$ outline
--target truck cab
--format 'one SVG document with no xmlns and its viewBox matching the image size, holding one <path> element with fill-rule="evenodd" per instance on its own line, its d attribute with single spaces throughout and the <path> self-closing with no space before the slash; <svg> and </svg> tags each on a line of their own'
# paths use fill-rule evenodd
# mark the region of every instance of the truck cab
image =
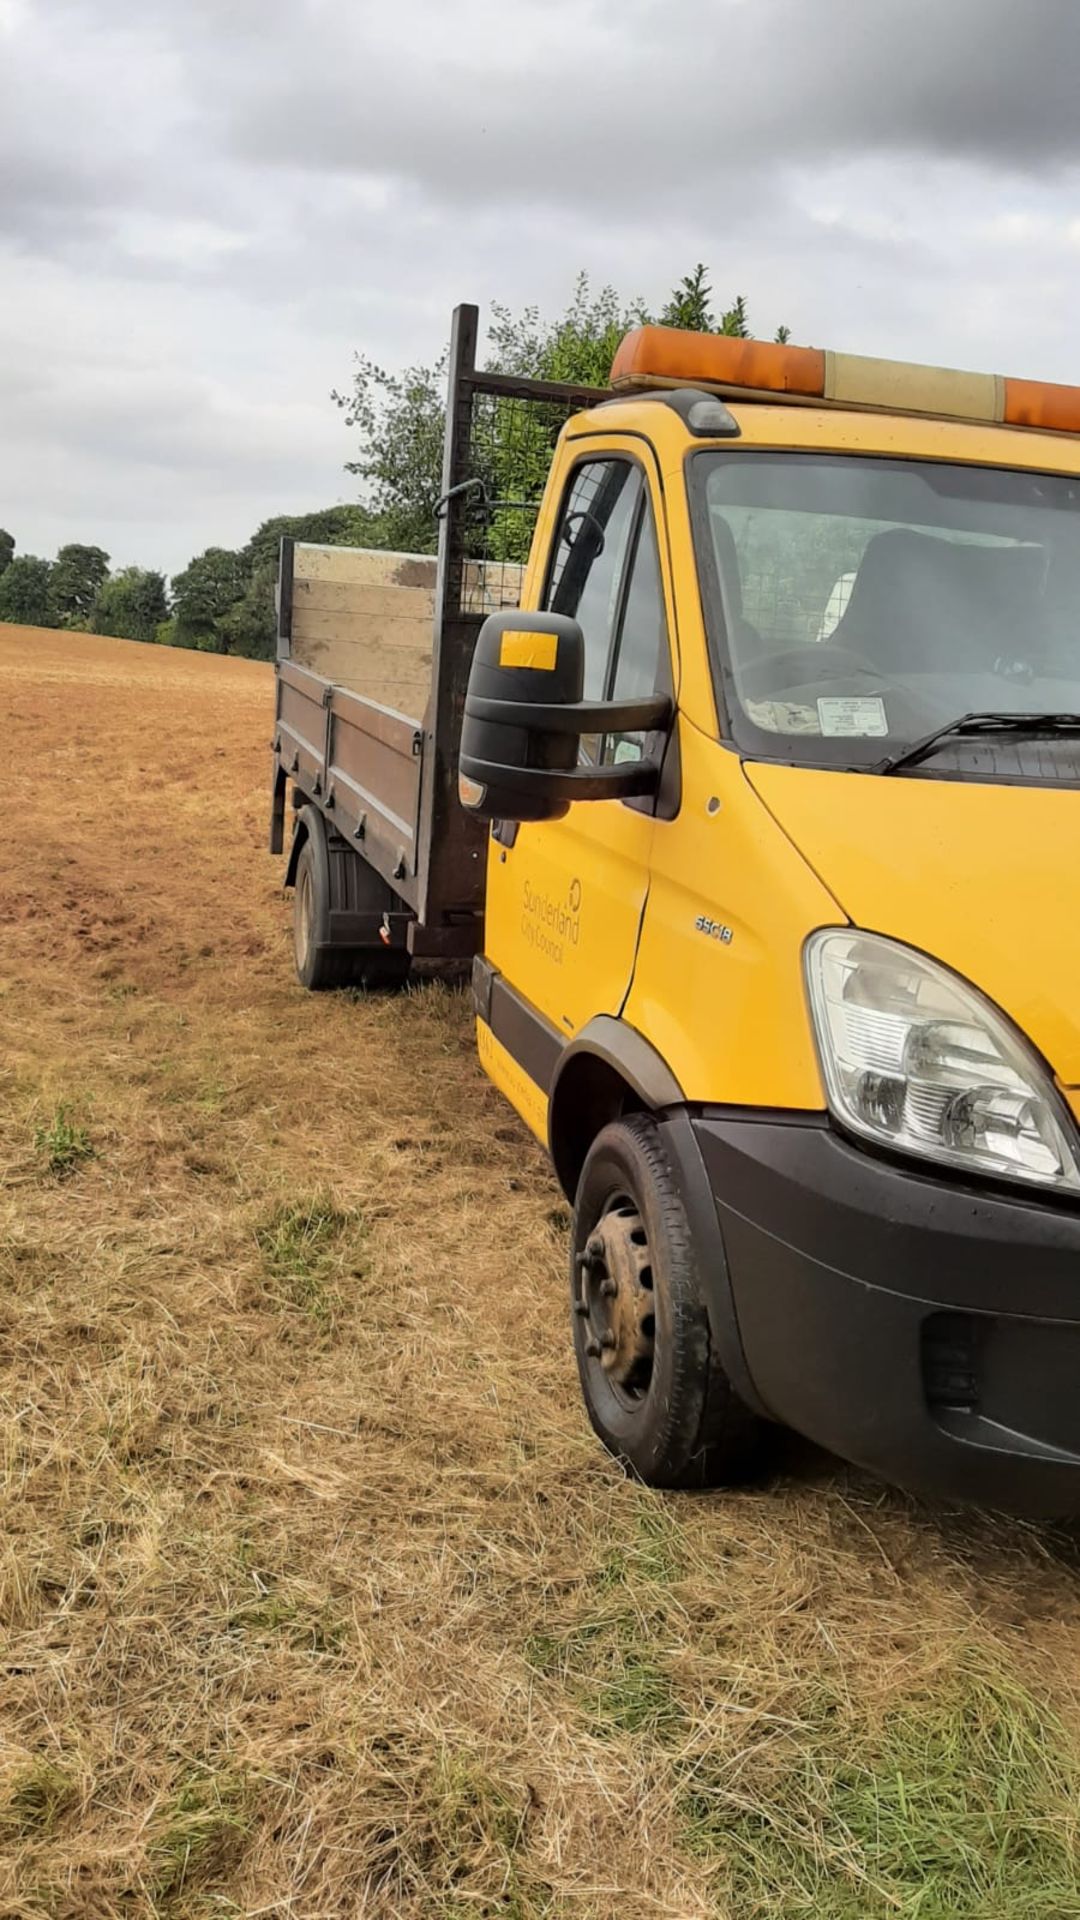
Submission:
<svg viewBox="0 0 1080 1920">
<path fill-rule="evenodd" d="M 610 398 L 573 415 L 558 439 L 517 607 L 492 613 L 480 632 L 467 691 L 459 768 L 462 805 L 487 827 L 483 936 L 472 979 L 482 1066 L 547 1148 L 572 1209 L 570 1315 L 585 1404 L 602 1441 L 652 1485 L 702 1485 L 756 1466 L 780 1424 L 900 1483 L 1037 1514 L 1080 1510 L 1080 916 L 1070 894 L 1080 862 L 1080 395 L 1072 390 L 644 327 L 622 343 Z"/>
</svg>

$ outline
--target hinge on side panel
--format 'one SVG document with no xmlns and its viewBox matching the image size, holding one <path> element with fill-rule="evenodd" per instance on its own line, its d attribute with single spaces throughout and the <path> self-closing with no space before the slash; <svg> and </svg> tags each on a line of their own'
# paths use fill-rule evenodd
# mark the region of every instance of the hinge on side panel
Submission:
<svg viewBox="0 0 1080 1920">
<path fill-rule="evenodd" d="M 335 689 L 333 683 L 329 683 L 324 686 L 322 695 L 321 704 L 324 709 L 329 707 L 332 701 Z"/>
<path fill-rule="evenodd" d="M 412 741 L 412 753 L 413 757 L 420 757 L 422 753 L 423 743 L 423 736 L 422 731 L 418 730 L 413 732 Z"/>
<path fill-rule="evenodd" d="M 363 840 L 366 835 L 366 812 L 361 812 L 354 830 L 354 837 L 358 840 Z"/>
</svg>

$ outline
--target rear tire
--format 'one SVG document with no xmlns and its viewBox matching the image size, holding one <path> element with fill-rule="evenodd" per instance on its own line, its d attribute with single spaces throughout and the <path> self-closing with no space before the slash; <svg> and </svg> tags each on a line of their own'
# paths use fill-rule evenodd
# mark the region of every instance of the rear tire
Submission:
<svg viewBox="0 0 1080 1920">
<path fill-rule="evenodd" d="M 316 992 L 358 986 L 368 990 L 390 990 L 402 986 L 408 976 L 411 957 L 405 949 L 332 947 L 329 943 L 330 911 L 321 865 L 310 837 L 300 849 L 295 872 L 293 912 L 294 957 L 298 980 L 307 991 Z"/>
<path fill-rule="evenodd" d="M 658 1487 L 699 1487 L 743 1479 L 761 1460 L 768 1428 L 739 1401 L 712 1346 L 703 1286 L 683 1198 L 657 1122 L 648 1114 L 633 1114 L 607 1126 L 594 1141 L 583 1167 L 576 1197 L 572 1237 L 571 1292 L 575 1353 L 590 1423 L 604 1444 L 647 1484 Z"/>
<path fill-rule="evenodd" d="M 297 859 L 294 883 L 293 922 L 294 955 L 297 977 L 306 990 L 314 992 L 328 990 L 345 985 L 347 977 L 346 963 L 351 961 L 351 954 L 329 947 L 329 904 L 321 870 L 312 841 L 307 838 Z"/>
</svg>

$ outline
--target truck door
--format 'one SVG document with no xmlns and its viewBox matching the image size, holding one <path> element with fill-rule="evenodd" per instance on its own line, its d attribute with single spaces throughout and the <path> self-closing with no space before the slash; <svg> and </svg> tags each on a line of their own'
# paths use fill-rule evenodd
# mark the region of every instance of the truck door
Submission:
<svg viewBox="0 0 1080 1920">
<path fill-rule="evenodd" d="M 485 947 L 488 960 L 521 1000 L 522 1048 L 508 1048 L 536 1081 L 555 1036 L 565 1042 L 595 1014 L 618 1014 L 630 986 L 648 885 L 653 818 L 642 806 L 613 801 L 575 803 L 561 821 L 493 827 L 489 851 Z M 573 443 L 578 453 L 566 478 L 544 573 L 534 586 L 534 607 L 577 618 L 586 641 L 585 698 L 620 698 L 673 689 L 667 595 L 658 532 L 659 477 L 626 442 L 588 440 Z M 640 735 L 605 735 L 584 740 L 582 757 L 608 764 L 644 753 Z M 530 1015 L 541 1034 L 528 1034 Z"/>
</svg>

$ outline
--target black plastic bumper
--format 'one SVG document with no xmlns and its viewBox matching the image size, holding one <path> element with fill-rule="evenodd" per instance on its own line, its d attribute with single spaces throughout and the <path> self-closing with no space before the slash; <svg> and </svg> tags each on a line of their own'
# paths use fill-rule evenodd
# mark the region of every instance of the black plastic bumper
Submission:
<svg viewBox="0 0 1080 1920">
<path fill-rule="evenodd" d="M 705 1112 L 691 1122 L 715 1199 L 743 1356 L 756 1394 L 775 1418 L 835 1452 L 904 1485 L 1045 1518 L 1080 1514 L 1080 1211 L 949 1181 L 882 1161 L 848 1144 L 824 1121 L 749 1119 Z"/>
</svg>

